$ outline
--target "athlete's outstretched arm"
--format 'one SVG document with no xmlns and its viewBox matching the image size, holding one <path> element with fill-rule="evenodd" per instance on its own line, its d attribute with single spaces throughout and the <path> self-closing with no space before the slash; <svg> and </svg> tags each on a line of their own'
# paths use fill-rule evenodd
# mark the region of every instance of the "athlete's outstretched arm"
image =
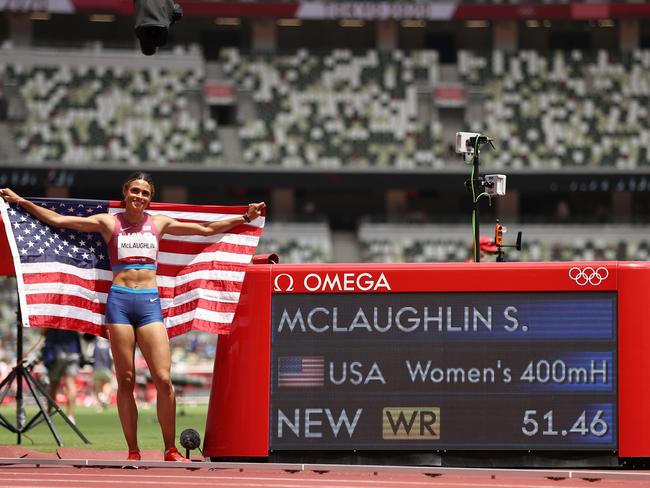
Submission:
<svg viewBox="0 0 650 488">
<path fill-rule="evenodd" d="M 9 203 L 15 203 L 19 205 L 39 220 L 53 227 L 70 229 L 85 232 L 100 232 L 105 237 L 110 238 L 114 224 L 114 218 L 108 214 L 97 214 L 86 217 L 70 216 L 65 216 L 36 204 L 18 195 L 9 188 L 0 189 L 0 196 Z"/>
<path fill-rule="evenodd" d="M 181 222 L 169 217 L 161 215 L 154 216 L 161 227 L 159 227 L 161 234 L 167 233 L 173 235 L 202 235 L 207 236 L 227 232 L 238 225 L 252 221 L 260 216 L 262 211 L 266 207 L 264 202 L 249 204 L 246 213 L 241 216 L 231 218 L 212 222 L 206 224 L 186 222 Z"/>
</svg>

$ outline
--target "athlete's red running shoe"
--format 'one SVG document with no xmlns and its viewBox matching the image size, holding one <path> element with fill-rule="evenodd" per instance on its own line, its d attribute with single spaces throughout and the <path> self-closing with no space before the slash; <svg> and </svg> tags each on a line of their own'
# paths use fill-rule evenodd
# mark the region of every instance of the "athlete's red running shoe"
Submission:
<svg viewBox="0 0 650 488">
<path fill-rule="evenodd" d="M 175 447 L 172 447 L 165 451 L 164 456 L 164 461 L 185 462 L 191 462 L 190 460 L 181 455 Z"/>
<path fill-rule="evenodd" d="M 129 450 L 127 460 L 132 461 L 139 461 L 141 460 L 141 456 L 140 451 L 136 449 L 137 450 Z"/>
</svg>

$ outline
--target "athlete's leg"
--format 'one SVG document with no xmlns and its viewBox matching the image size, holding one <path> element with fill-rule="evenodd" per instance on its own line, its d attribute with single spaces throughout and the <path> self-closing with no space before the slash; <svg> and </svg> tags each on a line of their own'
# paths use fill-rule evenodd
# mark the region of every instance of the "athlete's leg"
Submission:
<svg viewBox="0 0 650 488">
<path fill-rule="evenodd" d="M 77 391 L 76 382 L 76 377 L 71 375 L 64 375 L 64 389 L 66 397 L 67 403 L 67 415 L 70 419 L 74 421 L 74 412 L 76 404 Z"/>
<path fill-rule="evenodd" d="M 56 403 L 56 399 L 59 382 L 58 378 L 55 382 L 52 378 L 50 378 L 49 389 L 49 396 L 54 400 L 54 404 L 52 404 L 48 402 L 48 413 L 49 413 L 53 410 Z"/>
<path fill-rule="evenodd" d="M 176 401 L 170 373 L 171 363 L 171 357 L 168 336 L 165 328 L 162 322 L 154 322 L 135 329 L 137 343 L 148 365 L 153 380 L 157 390 L 157 412 L 164 442 L 165 450 L 175 446 Z"/>
<path fill-rule="evenodd" d="M 137 433 L 137 423 L 138 415 L 136 403 L 134 398 L 135 374 L 134 358 L 136 341 L 134 328 L 130 325 L 122 324 L 108 325 L 109 336 L 115 369 L 118 388 L 117 393 L 117 401 L 118 411 L 124 434 L 129 450 L 138 450 Z"/>
</svg>

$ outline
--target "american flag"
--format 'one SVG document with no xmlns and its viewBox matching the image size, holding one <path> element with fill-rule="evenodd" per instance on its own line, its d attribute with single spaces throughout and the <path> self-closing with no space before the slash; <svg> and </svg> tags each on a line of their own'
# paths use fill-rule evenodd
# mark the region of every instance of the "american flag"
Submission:
<svg viewBox="0 0 650 488">
<path fill-rule="evenodd" d="M 287 356 L 278 358 L 278 387 L 311 387 L 324 385 L 324 358 L 321 356 Z"/>
<path fill-rule="evenodd" d="M 110 269 L 107 247 L 100 234 L 80 232 L 49 227 L 15 204 L 8 205 L 0 198 L 0 210 L 12 253 L 16 272 L 23 326 L 62 328 L 106 336 L 104 321 L 105 305 L 113 274 Z M 166 328 L 170 338 L 194 329 L 215 333 L 228 333 L 239 299 L 246 267 L 253 256 L 266 219 L 262 216 L 248 224 L 242 224 L 225 233 L 207 237 L 164 235 L 160 242 L 157 280 Z M 164 214 L 181 221 L 206 222 L 230 218 L 244 213 L 247 207 L 236 207 L 151 203 L 147 210 L 151 215 Z M 124 210 L 120 201 L 110 201 L 38 198 L 31 201 L 65 215 L 87 216 L 99 213 L 115 214 Z"/>
</svg>

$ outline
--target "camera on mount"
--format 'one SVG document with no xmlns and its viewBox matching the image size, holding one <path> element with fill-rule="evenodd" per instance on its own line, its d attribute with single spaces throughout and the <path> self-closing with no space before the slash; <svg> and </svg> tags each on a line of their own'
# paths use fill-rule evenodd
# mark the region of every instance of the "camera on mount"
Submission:
<svg viewBox="0 0 650 488">
<path fill-rule="evenodd" d="M 488 142 L 494 149 L 493 141 L 492 139 L 479 133 L 465 132 L 456 132 L 456 153 L 466 155 L 474 155 L 475 149 Z"/>
<path fill-rule="evenodd" d="M 506 175 L 500 174 L 492 174 L 490 175 L 485 175 L 483 182 L 485 192 L 492 196 L 504 196 L 506 193 Z"/>
<path fill-rule="evenodd" d="M 506 182 L 507 178 L 506 175 L 500 174 L 493 174 L 475 178 L 476 189 L 489 197 L 504 196 L 506 193 Z M 472 180 L 466 180 L 465 183 L 466 188 L 471 191 Z"/>
<path fill-rule="evenodd" d="M 174 23 L 181 19 L 183 14 L 181 6 L 171 0 L 134 0 L 135 20 L 135 34 L 139 41 L 142 53 L 149 56 L 155 54 L 158 48 L 164 46 L 167 41 L 169 29 Z"/>
</svg>

